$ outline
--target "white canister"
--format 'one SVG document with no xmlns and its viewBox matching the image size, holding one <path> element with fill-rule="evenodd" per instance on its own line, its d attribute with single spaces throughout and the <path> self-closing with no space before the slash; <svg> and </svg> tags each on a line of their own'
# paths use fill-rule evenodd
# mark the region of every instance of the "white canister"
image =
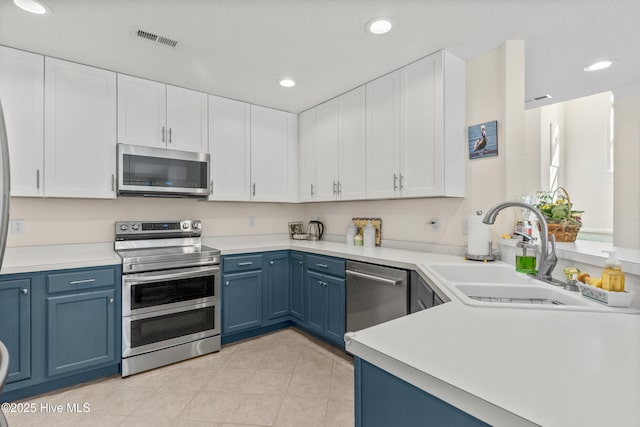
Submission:
<svg viewBox="0 0 640 427">
<path fill-rule="evenodd" d="M 374 247 L 376 243 L 376 228 L 372 225 L 370 221 L 369 220 L 363 229 L 363 245 L 366 247 Z"/>
<path fill-rule="evenodd" d="M 346 233 L 346 237 L 345 237 L 347 246 L 348 245 L 354 245 L 354 238 L 357 233 L 357 229 L 356 225 L 352 222 L 349 222 L 351 223 L 347 226 Z"/>
</svg>

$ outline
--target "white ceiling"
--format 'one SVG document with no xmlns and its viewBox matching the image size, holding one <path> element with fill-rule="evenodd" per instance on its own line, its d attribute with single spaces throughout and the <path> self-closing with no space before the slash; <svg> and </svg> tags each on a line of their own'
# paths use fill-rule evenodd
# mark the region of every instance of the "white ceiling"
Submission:
<svg viewBox="0 0 640 427">
<path fill-rule="evenodd" d="M 48 16 L 30 15 L 14 7 L 11 0 L 0 0 L 0 44 L 139 76 L 292 112 L 299 112 L 444 47 L 466 60 L 499 46 L 506 40 L 523 39 L 526 47 L 526 99 L 548 93 L 553 100 L 527 104 L 531 107 L 610 90 L 617 94 L 640 94 L 639 0 L 248 0 L 44 0 L 54 12 Z M 369 20 L 379 16 L 392 17 L 397 27 L 384 37 L 365 33 L 364 26 Z M 135 27 L 177 40 L 177 48 L 171 48 L 133 37 Z M 601 58 L 612 58 L 617 61 L 611 69 L 594 73 L 584 73 L 583 67 Z M 294 89 L 282 89 L 276 81 L 286 75 L 298 81 Z"/>
</svg>

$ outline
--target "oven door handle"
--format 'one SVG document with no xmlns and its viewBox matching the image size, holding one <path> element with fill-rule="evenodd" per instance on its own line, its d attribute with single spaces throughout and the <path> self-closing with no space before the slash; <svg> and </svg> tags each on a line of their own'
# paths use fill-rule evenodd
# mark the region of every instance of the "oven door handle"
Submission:
<svg viewBox="0 0 640 427">
<path fill-rule="evenodd" d="M 143 284 L 143 283 L 167 281 L 171 280 L 193 278 L 205 276 L 220 271 L 220 266 L 208 266 L 206 267 L 199 267 L 191 269 L 187 271 L 179 271 L 168 273 L 147 275 L 150 273 L 142 273 L 145 275 L 137 275 L 123 276 L 123 281 L 130 285 Z"/>
</svg>

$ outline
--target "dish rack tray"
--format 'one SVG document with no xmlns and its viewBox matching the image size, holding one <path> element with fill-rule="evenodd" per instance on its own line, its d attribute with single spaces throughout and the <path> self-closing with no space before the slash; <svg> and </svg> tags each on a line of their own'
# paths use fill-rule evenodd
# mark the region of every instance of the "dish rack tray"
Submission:
<svg viewBox="0 0 640 427">
<path fill-rule="evenodd" d="M 625 290 L 624 292 L 612 292 L 586 284 L 580 283 L 581 292 L 583 296 L 593 299 L 608 306 L 617 307 L 629 307 L 634 297 L 635 293 L 632 291 Z"/>
</svg>

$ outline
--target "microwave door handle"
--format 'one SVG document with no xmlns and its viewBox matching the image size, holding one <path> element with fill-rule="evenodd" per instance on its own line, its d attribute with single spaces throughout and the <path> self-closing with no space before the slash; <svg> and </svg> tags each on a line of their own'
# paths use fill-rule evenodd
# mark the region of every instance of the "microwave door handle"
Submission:
<svg viewBox="0 0 640 427">
<path fill-rule="evenodd" d="M 209 275 L 209 273 L 214 273 L 221 269 L 218 266 L 214 267 L 201 268 L 195 271 L 180 272 L 165 274 L 161 274 L 145 276 L 131 277 L 124 276 L 123 279 L 126 283 L 133 285 L 154 282 L 166 281 L 178 279 L 195 278 Z"/>
</svg>

